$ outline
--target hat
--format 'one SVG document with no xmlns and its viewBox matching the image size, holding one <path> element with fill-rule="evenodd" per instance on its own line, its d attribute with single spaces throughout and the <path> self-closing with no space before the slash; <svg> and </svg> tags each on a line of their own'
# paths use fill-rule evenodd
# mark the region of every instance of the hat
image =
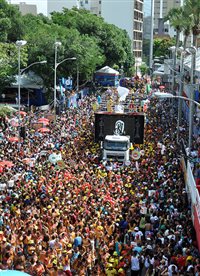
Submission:
<svg viewBox="0 0 200 276">
<path fill-rule="evenodd" d="M 121 267 L 118 271 L 118 273 L 120 273 L 124 272 L 124 271 Z"/>
<path fill-rule="evenodd" d="M 139 228 L 137 227 L 134 228 L 135 231 L 139 231 Z"/>
<path fill-rule="evenodd" d="M 114 258 L 110 258 L 109 261 L 111 263 L 115 262 L 115 259 Z"/>
<path fill-rule="evenodd" d="M 147 245 L 147 249 L 152 250 L 153 249 L 151 245 Z"/>
<path fill-rule="evenodd" d="M 113 256 L 118 256 L 118 253 L 115 251 L 113 254 Z"/>
<path fill-rule="evenodd" d="M 67 247 L 71 248 L 72 246 L 72 244 L 68 244 Z"/>
</svg>

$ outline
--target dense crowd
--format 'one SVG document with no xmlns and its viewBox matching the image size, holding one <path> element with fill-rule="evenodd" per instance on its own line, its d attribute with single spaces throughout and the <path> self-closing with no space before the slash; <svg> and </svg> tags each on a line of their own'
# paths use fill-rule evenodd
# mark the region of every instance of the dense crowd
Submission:
<svg viewBox="0 0 200 276">
<path fill-rule="evenodd" d="M 8 127 L 4 131 L 0 146 L 0 158 L 12 163 L 2 167 L 0 175 L 1 179 L 0 204 L 0 240 L 1 244 L 0 269 L 13 269 L 23 271 L 31 275 L 77 275 L 81 276 L 90 275 L 137 275 L 200 275 L 200 257 L 196 244 L 195 234 L 192 223 L 190 206 L 188 202 L 178 154 L 180 150 L 175 142 L 175 134 L 176 124 L 172 120 L 170 127 L 162 118 L 157 111 L 157 101 L 152 99 L 146 114 L 145 135 L 144 145 L 136 145 L 140 150 L 141 156 L 138 161 L 131 160 L 131 165 L 121 164 L 114 160 L 108 162 L 99 159 L 99 147 L 94 142 L 94 112 L 92 107 L 96 99 L 95 95 L 80 100 L 77 108 L 71 107 L 57 117 L 56 124 L 53 120 L 48 127 L 50 131 L 42 133 L 33 128 L 33 123 L 37 121 L 39 117 L 46 117 L 45 112 L 36 114 L 28 113 L 22 120 L 26 130 L 25 137 L 19 142 L 9 142 L 9 137 L 17 135 L 17 128 L 8 123 Z M 63 161 L 54 163 L 49 158 L 51 154 L 61 155 Z"/>
</svg>

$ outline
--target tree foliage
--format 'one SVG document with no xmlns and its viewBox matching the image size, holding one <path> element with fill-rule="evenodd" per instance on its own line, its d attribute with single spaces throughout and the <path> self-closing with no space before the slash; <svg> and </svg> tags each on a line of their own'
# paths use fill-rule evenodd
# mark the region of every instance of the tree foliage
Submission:
<svg viewBox="0 0 200 276">
<path fill-rule="evenodd" d="M 26 47 L 21 48 L 22 55 L 21 56 L 23 66 L 31 64 L 35 62 L 46 60 L 47 64 L 31 66 L 31 70 L 43 78 L 46 87 L 53 87 L 55 59 L 55 42 L 60 41 L 63 45 L 58 48 L 57 63 L 67 58 L 76 57 L 76 61 L 68 60 L 60 64 L 57 68 L 57 79 L 71 75 L 76 79 L 77 69 L 79 69 L 80 83 L 92 78 L 95 71 L 101 67 L 108 65 L 112 67 L 115 63 L 119 68 L 123 65 L 125 73 L 133 67 L 134 61 L 131 49 L 131 41 L 126 32 L 113 25 L 105 23 L 102 18 L 92 14 L 85 10 L 72 9 L 72 10 L 65 9 L 61 12 L 53 12 L 51 18 L 40 15 L 34 16 L 30 14 L 22 16 L 16 6 L 10 5 L 4 0 L 0 0 L 0 40 L 3 44 L 0 47 L 2 57 L 0 65 L 0 72 L 1 82 L 6 82 L 6 77 L 17 73 L 17 48 L 15 44 L 16 40 L 23 39 L 27 41 Z M 27 64 L 25 55 L 26 51 L 28 55 Z M 12 49 L 8 50 L 6 49 L 12 45 Z"/>
<path fill-rule="evenodd" d="M 165 56 L 169 56 L 170 52 L 169 51 L 169 47 L 174 46 L 175 42 L 175 39 L 173 38 L 157 38 L 155 39 L 154 40 L 153 49 L 154 57 L 157 56 L 155 57 Z"/>
</svg>

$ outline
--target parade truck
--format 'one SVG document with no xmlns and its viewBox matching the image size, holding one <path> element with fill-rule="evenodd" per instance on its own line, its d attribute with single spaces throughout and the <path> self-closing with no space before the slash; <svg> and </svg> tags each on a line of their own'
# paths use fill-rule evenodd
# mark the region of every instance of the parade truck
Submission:
<svg viewBox="0 0 200 276">
<path fill-rule="evenodd" d="M 100 142 L 102 151 L 102 158 L 105 160 L 116 160 L 122 162 L 130 162 L 130 150 L 131 144 L 143 144 L 144 132 L 144 113 L 125 113 L 103 112 L 95 112 L 95 141 Z"/>
</svg>

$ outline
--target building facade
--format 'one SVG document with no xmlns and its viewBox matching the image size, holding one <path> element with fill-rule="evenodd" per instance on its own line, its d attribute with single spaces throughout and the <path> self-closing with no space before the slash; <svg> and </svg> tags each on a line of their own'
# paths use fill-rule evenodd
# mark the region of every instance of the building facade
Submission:
<svg viewBox="0 0 200 276">
<path fill-rule="evenodd" d="M 135 59 L 136 67 L 141 65 L 142 61 L 142 52 L 143 30 L 143 0 L 129 0 L 123 1 L 119 0 L 115 0 L 113 5 L 113 1 L 105 0 L 101 0 L 101 15 L 105 21 L 127 31 L 132 42 L 132 48 Z"/>
<path fill-rule="evenodd" d="M 134 3 L 134 13 L 133 32 L 133 52 L 134 54 L 136 67 L 140 66 L 142 63 L 142 58 L 143 40 L 143 22 L 144 18 L 143 7 L 143 0 L 135 0 Z"/>
<path fill-rule="evenodd" d="M 6 1 L 10 4 L 12 4 L 18 6 L 20 11 L 22 15 L 29 14 L 37 15 L 37 5 L 35 4 L 29 4 L 25 2 L 20 2 L 20 1 L 18 2 L 10 0 L 8 1 Z"/>
<path fill-rule="evenodd" d="M 32 4 L 26 4 L 25 2 L 21 2 L 18 4 L 19 8 L 19 9 L 22 14 L 23 15 L 28 14 L 32 14 L 36 16 L 37 14 L 37 6 Z"/>
<path fill-rule="evenodd" d="M 183 4 L 183 0 L 154 0 L 154 34 L 157 35 L 170 35 L 168 36 L 173 37 L 177 34 L 176 33 L 172 27 L 170 26 L 169 22 L 164 22 L 164 19 L 167 15 L 170 10 L 171 9 L 176 8 L 180 8 Z"/>
</svg>

